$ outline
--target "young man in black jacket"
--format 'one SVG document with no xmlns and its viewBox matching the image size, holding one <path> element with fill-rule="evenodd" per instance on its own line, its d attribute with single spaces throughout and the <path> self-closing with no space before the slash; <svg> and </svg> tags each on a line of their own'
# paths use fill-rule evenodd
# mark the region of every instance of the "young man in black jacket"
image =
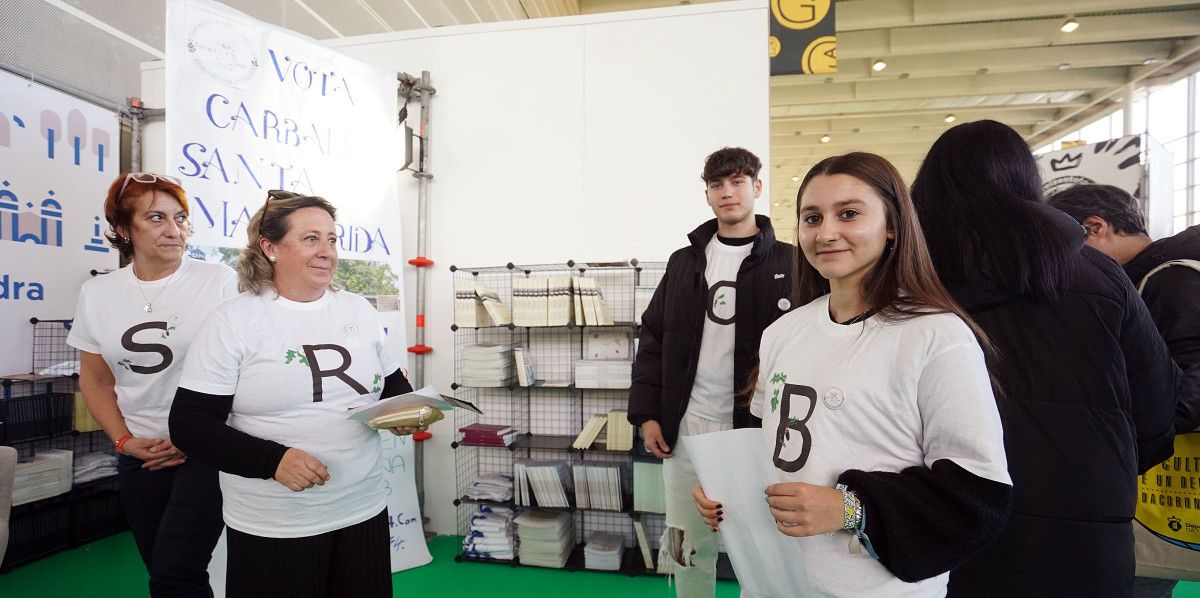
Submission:
<svg viewBox="0 0 1200 598">
<path fill-rule="evenodd" d="M 762 330 L 793 307 L 793 246 L 775 240 L 769 218 L 754 213 L 754 201 L 761 194 L 760 159 L 743 148 L 722 148 L 707 157 L 702 177 L 706 185 L 706 201 L 716 217 L 688 234 L 689 245 L 673 253 L 658 287 L 643 316 L 628 406 L 629 421 L 640 427 L 646 450 L 664 460 L 664 480 L 667 497 L 667 526 L 660 555 L 674 562 L 677 596 L 713 596 L 718 537 L 707 528 L 696 511 L 690 492 L 698 481 L 691 463 L 677 441 L 682 436 L 761 425 L 749 412 L 749 396 L 744 393 L 757 360 Z"/>
<path fill-rule="evenodd" d="M 1146 231 L 1143 213 L 1136 200 L 1122 189 L 1108 185 L 1087 184 L 1071 187 L 1049 198 L 1050 204 L 1079 221 L 1087 230 L 1086 243 L 1117 261 L 1139 291 L 1174 360 L 1183 372 L 1176 391 L 1175 430 L 1178 435 L 1195 430 L 1200 422 L 1200 225 L 1192 226 L 1173 236 L 1152 241 Z M 1135 595 L 1139 597 L 1170 596 L 1177 581 L 1143 577 L 1135 579 Z M 1151 536 L 1135 524 L 1136 554 L 1142 567 L 1157 559 L 1139 550 L 1144 546 L 1166 546 L 1162 541 Z M 1190 553 L 1186 565 L 1200 572 L 1200 553 Z"/>
</svg>

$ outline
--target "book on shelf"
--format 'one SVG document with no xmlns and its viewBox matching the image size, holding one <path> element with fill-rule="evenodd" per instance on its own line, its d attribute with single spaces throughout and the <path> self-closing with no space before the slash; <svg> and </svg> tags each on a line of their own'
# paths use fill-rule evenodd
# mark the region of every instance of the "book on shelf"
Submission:
<svg viewBox="0 0 1200 598">
<path fill-rule="evenodd" d="M 582 359 L 575 362 L 574 378 L 576 387 L 594 389 L 626 389 L 631 386 L 632 360 L 602 360 Z"/>
<path fill-rule="evenodd" d="M 522 564 L 555 568 L 564 567 L 574 547 L 574 522 L 570 513 L 560 512 L 525 511 L 515 518 L 519 557 Z"/>
<path fill-rule="evenodd" d="M 493 326 L 500 326 L 507 325 L 512 323 L 512 316 L 511 311 L 508 306 L 504 304 L 497 293 L 479 281 L 474 281 L 474 288 L 477 299 L 481 302 L 490 318 Z"/>
<path fill-rule="evenodd" d="M 584 332 L 584 359 L 595 360 L 632 360 L 630 331 L 621 329 L 597 329 Z"/>
<path fill-rule="evenodd" d="M 526 487 L 518 486 L 516 493 L 518 497 L 520 506 L 535 506 L 547 508 L 569 508 L 571 504 L 567 496 L 574 493 L 573 476 L 568 464 L 562 461 L 543 461 L 519 459 L 514 464 L 514 481 Z"/>
<path fill-rule="evenodd" d="M 573 466 L 572 471 L 574 477 L 575 491 L 578 507 L 596 510 L 621 511 L 625 508 L 623 489 L 628 487 L 628 464 L 621 462 L 602 462 L 586 461 Z"/>
<path fill-rule="evenodd" d="M 634 432 L 632 424 L 628 420 L 626 410 L 611 410 L 607 415 L 607 444 L 608 450 L 619 451 L 630 451 L 633 447 L 633 436 Z"/>
<path fill-rule="evenodd" d="M 573 322 L 571 280 L 569 276 L 552 276 L 547 278 L 548 291 L 546 326 L 565 326 Z"/>
<path fill-rule="evenodd" d="M 619 571 L 624 551 L 624 539 L 622 535 L 605 532 L 594 532 L 584 547 L 585 568 L 594 570 L 611 571 Z"/>
<path fill-rule="evenodd" d="M 642 556 L 644 565 L 647 570 L 654 570 L 654 563 L 652 557 L 652 548 L 648 540 L 644 524 L 640 516 L 634 518 L 634 528 L 638 546 Z"/>
<path fill-rule="evenodd" d="M 455 281 L 455 324 L 461 328 L 475 328 L 493 326 L 493 320 L 477 294 L 474 281 L 467 279 L 460 279 Z"/>
<path fill-rule="evenodd" d="M 463 434 L 460 444 L 487 446 L 498 446 L 502 447 L 511 445 L 518 435 L 517 430 L 511 426 L 503 424 L 493 424 L 475 423 L 462 427 L 458 431 Z"/>
<path fill-rule="evenodd" d="M 572 447 L 578 450 L 586 450 L 592 445 L 608 423 L 609 419 L 605 414 L 595 414 L 584 425 L 572 445 Z"/>
<path fill-rule="evenodd" d="M 514 348 L 513 352 L 515 367 L 518 379 L 518 384 L 523 387 L 528 387 L 534 384 L 535 378 L 530 357 L 526 348 Z"/>
</svg>

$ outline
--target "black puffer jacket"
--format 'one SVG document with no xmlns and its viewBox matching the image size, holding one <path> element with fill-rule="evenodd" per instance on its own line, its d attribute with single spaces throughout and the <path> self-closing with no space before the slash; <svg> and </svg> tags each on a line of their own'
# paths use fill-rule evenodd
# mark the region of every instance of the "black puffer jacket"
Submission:
<svg viewBox="0 0 1200 598">
<path fill-rule="evenodd" d="M 1200 426 L 1200 272 L 1187 267 L 1171 266 L 1154 274 L 1143 289 L 1142 297 L 1172 356 L 1183 372 L 1176 395 L 1176 433 L 1189 432 Z M 1149 271 L 1166 262 L 1179 259 L 1200 260 L 1200 225 L 1195 225 L 1173 236 L 1155 241 L 1123 267 L 1136 287 Z"/>
<path fill-rule="evenodd" d="M 636 427 L 649 420 L 658 421 L 668 445 L 674 448 L 680 422 L 687 409 L 699 357 L 708 290 L 704 275 L 706 267 L 705 248 L 717 231 L 717 221 L 713 219 L 701 225 L 688 235 L 690 245 L 674 252 L 669 259 L 665 273 L 643 316 L 629 397 L 628 418 Z M 757 234 L 750 255 L 742 262 L 736 284 L 734 389 L 746 389 L 749 374 L 758 362 L 758 349 L 763 330 L 780 316 L 795 307 L 793 271 L 796 247 L 776 240 L 769 218 L 756 214 Z M 749 396 L 738 395 L 735 400 L 734 425 L 739 428 L 761 425 L 761 421 L 749 414 Z"/>
<path fill-rule="evenodd" d="M 1129 279 L 1112 259 L 1083 245 L 1083 230 L 1075 221 L 1050 207 L 1037 208 L 1079 242 L 1074 278 L 1058 302 L 1036 301 L 1000 290 L 982 275 L 950 291 L 983 329 L 1000 353 L 994 373 L 1004 392 L 998 403 L 1005 428 L 1005 448 L 1014 491 L 1011 515 L 1000 537 L 951 573 L 950 596 L 1066 596 L 1130 596 L 1135 562 L 1131 521 L 1135 510 L 1136 476 L 1172 454 L 1175 370 L 1167 349 Z"/>
</svg>

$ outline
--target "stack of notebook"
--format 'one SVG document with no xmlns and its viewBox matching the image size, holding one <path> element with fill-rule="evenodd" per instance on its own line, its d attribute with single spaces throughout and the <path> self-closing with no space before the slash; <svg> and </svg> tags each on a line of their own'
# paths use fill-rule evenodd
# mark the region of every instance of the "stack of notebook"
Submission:
<svg viewBox="0 0 1200 598">
<path fill-rule="evenodd" d="M 549 284 L 548 279 L 539 277 L 532 278 L 513 278 L 512 283 L 513 302 L 512 319 L 514 325 L 528 327 L 535 327 L 548 326 L 547 321 Z"/>
<path fill-rule="evenodd" d="M 462 351 L 463 361 L 459 384 L 468 387 L 504 387 L 512 383 L 515 377 L 512 349 L 510 345 L 500 344 L 481 343 L 476 345 L 468 346 Z"/>
<path fill-rule="evenodd" d="M 484 558 L 511 561 L 515 555 L 515 548 L 513 532 L 513 515 L 511 509 L 497 506 L 483 505 L 476 514 L 472 515 L 467 535 L 463 539 L 463 547 L 464 555 L 475 558 Z"/>
<path fill-rule="evenodd" d="M 573 466 L 576 506 L 581 509 L 620 511 L 624 509 L 624 499 L 621 488 L 627 485 L 627 464 L 618 462 L 587 462 Z"/>
<path fill-rule="evenodd" d="M 624 548 L 624 539 L 621 535 L 609 533 L 597 532 L 592 534 L 591 538 L 587 543 L 584 550 L 585 560 L 585 568 L 594 570 L 611 571 L 616 571 L 620 569 Z"/>
<path fill-rule="evenodd" d="M 602 389 L 628 389 L 631 385 L 632 360 L 601 360 L 583 359 L 575 362 L 575 384 L 577 388 Z"/>
<path fill-rule="evenodd" d="M 580 325 L 591 326 L 609 326 L 615 324 L 602 293 L 593 278 L 581 277 L 575 277 L 571 280 L 574 291 L 574 302 L 575 322 Z"/>
<path fill-rule="evenodd" d="M 482 446 L 505 447 L 510 445 L 514 442 L 517 435 L 516 429 L 511 426 L 503 424 L 494 424 L 474 423 L 458 429 L 464 435 L 459 443 L 465 445 Z"/>
<path fill-rule="evenodd" d="M 480 474 L 465 491 L 466 497 L 475 500 L 485 500 L 499 502 L 505 502 L 511 500 L 513 491 L 513 477 L 496 473 Z"/>
<path fill-rule="evenodd" d="M 520 549 L 520 564 L 556 568 L 564 568 L 574 545 L 574 524 L 570 512 L 554 512 L 526 511 L 515 518 Z"/>
<path fill-rule="evenodd" d="M 571 276 L 552 276 L 547 279 L 546 326 L 565 326 L 575 321 L 571 284 Z"/>
<path fill-rule="evenodd" d="M 35 454 L 33 460 L 17 463 L 12 489 L 12 506 L 19 505 L 60 495 L 71 490 L 73 481 L 73 453 L 69 450 L 47 450 Z"/>
<path fill-rule="evenodd" d="M 522 506 L 537 506 L 549 508 L 569 508 L 568 495 L 573 489 L 569 467 L 563 461 L 534 461 L 523 459 L 514 462 L 515 503 Z"/>
</svg>

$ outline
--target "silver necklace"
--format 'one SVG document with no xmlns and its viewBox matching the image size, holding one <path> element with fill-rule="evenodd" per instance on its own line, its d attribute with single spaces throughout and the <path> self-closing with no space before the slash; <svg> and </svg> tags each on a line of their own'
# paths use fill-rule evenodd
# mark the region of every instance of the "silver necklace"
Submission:
<svg viewBox="0 0 1200 598">
<path fill-rule="evenodd" d="M 142 280 L 137 276 L 136 269 L 131 265 L 131 269 L 137 282 L 137 287 L 145 302 L 143 309 L 144 312 L 149 313 L 153 311 L 152 305 L 163 293 L 173 280 L 168 280 L 154 297 L 152 300 L 147 298 L 142 285 Z"/>
</svg>

